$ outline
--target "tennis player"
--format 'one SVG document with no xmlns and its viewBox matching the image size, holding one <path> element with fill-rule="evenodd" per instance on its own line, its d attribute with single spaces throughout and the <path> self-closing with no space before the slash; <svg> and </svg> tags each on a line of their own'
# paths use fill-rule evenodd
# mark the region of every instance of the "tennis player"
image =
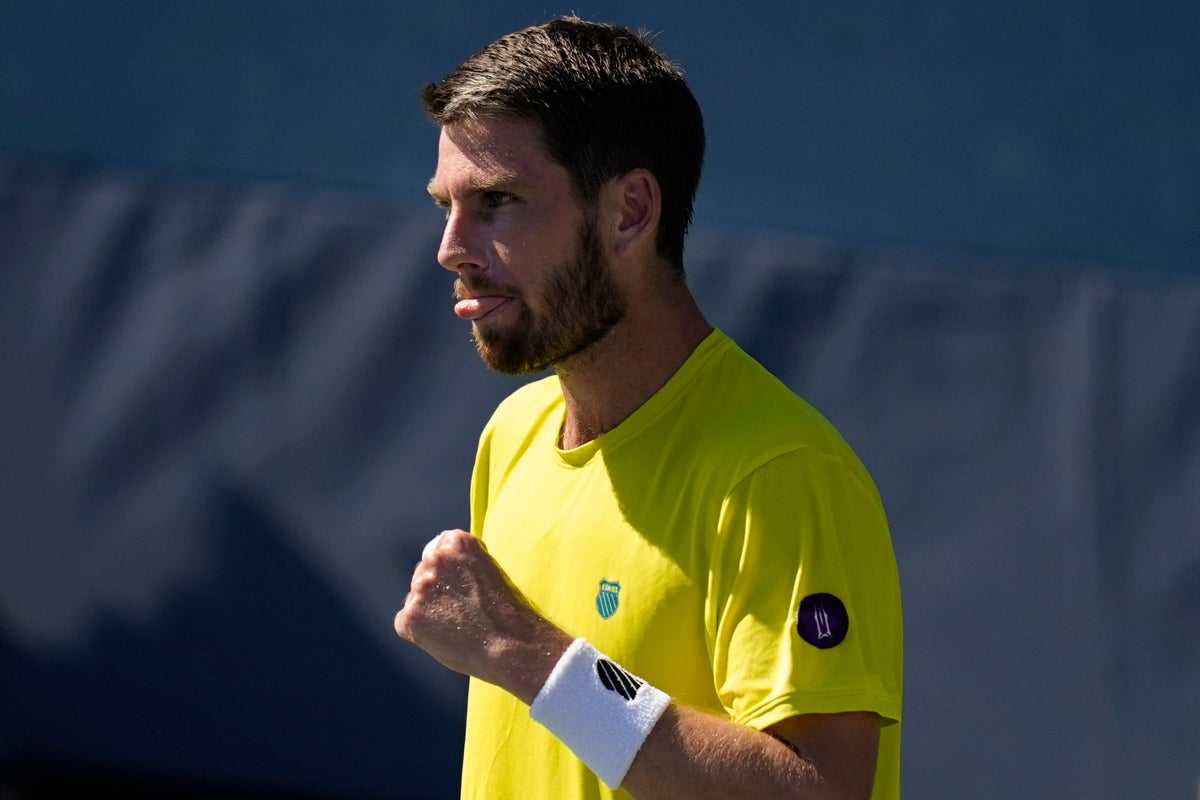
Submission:
<svg viewBox="0 0 1200 800">
<path fill-rule="evenodd" d="M 447 216 L 437 260 L 456 275 L 454 312 L 469 323 L 482 360 L 501 373 L 552 372 L 520 388 L 500 405 L 482 433 L 471 483 L 471 532 L 448 529 L 427 545 L 394 629 L 449 668 L 471 676 L 461 796 L 465 798 L 876 798 L 899 797 L 902 636 L 897 572 L 885 516 L 873 482 L 850 448 L 826 420 L 705 320 L 685 282 L 683 252 L 705 147 L 701 112 L 681 73 L 639 33 L 570 17 L 502 36 L 424 91 L 424 107 L 440 128 L 437 166 L 428 191 Z"/>
</svg>

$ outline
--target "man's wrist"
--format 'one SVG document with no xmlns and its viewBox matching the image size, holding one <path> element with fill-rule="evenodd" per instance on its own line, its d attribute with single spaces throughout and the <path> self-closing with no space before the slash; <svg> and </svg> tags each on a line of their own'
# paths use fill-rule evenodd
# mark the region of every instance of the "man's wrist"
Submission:
<svg viewBox="0 0 1200 800">
<path fill-rule="evenodd" d="M 491 656 L 497 672 L 490 681 L 513 695 L 527 705 L 531 704 L 572 642 L 572 638 L 556 627 L 543 621 L 544 626 L 520 640 L 508 639 L 502 643 L 496 642 Z"/>
<path fill-rule="evenodd" d="M 584 639 L 575 639 L 556 664 L 530 707 L 530 716 L 549 730 L 613 790 L 619 788 L 635 756 L 670 702 L 669 696 L 628 672 L 600 653 Z"/>
</svg>

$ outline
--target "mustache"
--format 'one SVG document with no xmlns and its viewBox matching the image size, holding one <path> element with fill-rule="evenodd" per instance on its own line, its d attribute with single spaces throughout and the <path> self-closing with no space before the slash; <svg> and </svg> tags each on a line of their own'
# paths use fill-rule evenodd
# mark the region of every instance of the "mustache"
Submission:
<svg viewBox="0 0 1200 800">
<path fill-rule="evenodd" d="M 471 276 L 465 278 L 461 276 L 455 280 L 452 293 L 454 301 L 462 300 L 472 296 L 487 295 L 501 295 L 515 298 L 520 294 L 515 288 L 490 281 L 485 278 L 479 278 Z"/>
</svg>

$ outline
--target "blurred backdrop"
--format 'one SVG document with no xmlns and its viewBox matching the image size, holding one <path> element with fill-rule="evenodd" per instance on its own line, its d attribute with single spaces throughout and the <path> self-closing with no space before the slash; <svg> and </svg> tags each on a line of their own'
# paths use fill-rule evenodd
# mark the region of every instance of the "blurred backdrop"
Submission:
<svg viewBox="0 0 1200 800">
<path fill-rule="evenodd" d="M 569 11 L 655 31 L 657 46 L 682 64 L 705 111 L 711 146 L 686 261 L 693 286 L 711 319 L 827 415 L 845 434 L 876 478 L 889 513 L 903 583 L 907 640 L 903 786 L 907 798 L 1196 798 L 1200 789 L 1200 9 L 1196 4 L 1024 0 L 975 8 L 942 0 L 912 4 L 582 2 L 559 8 L 540 3 L 219 0 L 201 3 L 0 2 L 0 796 L 438 798 L 456 795 L 464 683 L 394 636 L 390 626 L 423 543 L 441 528 L 467 525 L 466 495 L 476 435 L 495 403 L 518 383 L 484 371 L 449 303 L 450 277 L 434 263 L 441 218 L 423 193 L 434 166 L 436 131 L 420 114 L 417 91 L 498 34 Z"/>
</svg>

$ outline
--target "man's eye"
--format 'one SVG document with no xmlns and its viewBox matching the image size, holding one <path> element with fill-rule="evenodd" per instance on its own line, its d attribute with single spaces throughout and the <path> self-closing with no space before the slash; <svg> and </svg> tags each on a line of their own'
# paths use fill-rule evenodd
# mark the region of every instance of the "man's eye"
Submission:
<svg viewBox="0 0 1200 800">
<path fill-rule="evenodd" d="M 484 194 L 484 202 L 487 208 L 495 208 L 506 204 L 515 199 L 512 195 L 506 192 L 496 191 L 489 191 Z"/>
</svg>

